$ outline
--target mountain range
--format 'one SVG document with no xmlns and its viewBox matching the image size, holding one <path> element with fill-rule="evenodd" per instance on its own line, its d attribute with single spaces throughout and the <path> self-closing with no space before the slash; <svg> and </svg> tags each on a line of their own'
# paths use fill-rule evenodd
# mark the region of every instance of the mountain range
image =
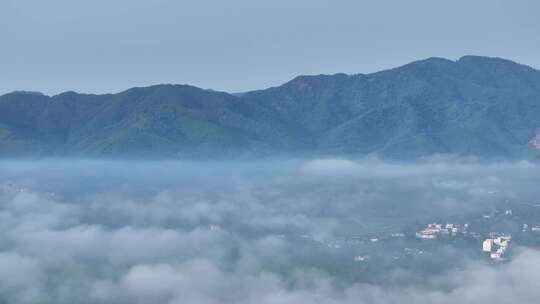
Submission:
<svg viewBox="0 0 540 304">
<path fill-rule="evenodd" d="M 434 154 L 450 154 L 486 157 L 539 157 L 540 135 L 535 141 L 536 131 L 540 126 L 540 71 L 505 59 L 476 56 L 465 56 L 457 60 L 434 58 L 413 62 L 400 67 L 369 74 L 299 76 L 280 86 L 239 94 L 211 91 L 187 85 L 159 85 L 129 89 L 121 93 L 97 95 L 66 92 L 52 97 L 39 93 L 17 91 L 0 96 L 0 157 L 50 156 L 103 157 L 218 157 L 245 155 L 299 154 L 356 155 L 375 154 L 392 158 L 411 158 Z"/>
</svg>

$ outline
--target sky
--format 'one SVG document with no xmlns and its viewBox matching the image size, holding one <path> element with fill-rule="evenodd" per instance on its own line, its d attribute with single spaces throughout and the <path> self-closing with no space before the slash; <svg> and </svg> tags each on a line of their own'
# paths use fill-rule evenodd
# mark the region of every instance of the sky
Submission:
<svg viewBox="0 0 540 304">
<path fill-rule="evenodd" d="M 40 91 L 50 95 L 70 90 L 88 93 L 118 92 L 131 87 L 165 83 L 187 84 L 229 92 L 241 92 L 279 85 L 300 74 L 367 73 L 398 66 L 416 60 L 434 56 L 455 59 L 468 54 L 503 57 L 540 69 L 540 35 L 540 1 L 470 0 L 438 1 L 428 0 L 392 1 L 387 0 L 369 1 L 282 0 L 264 1 L 240 0 L 217 1 L 203 0 L 102 0 L 84 1 L 62 0 L 0 0 L 0 94 L 16 90 Z"/>
</svg>

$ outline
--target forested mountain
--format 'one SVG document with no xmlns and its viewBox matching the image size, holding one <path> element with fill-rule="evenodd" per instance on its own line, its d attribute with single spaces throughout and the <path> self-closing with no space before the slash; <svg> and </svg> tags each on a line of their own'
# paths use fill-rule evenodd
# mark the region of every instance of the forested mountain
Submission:
<svg viewBox="0 0 540 304">
<path fill-rule="evenodd" d="M 132 89 L 116 94 L 94 95 L 67 92 L 52 97 L 30 92 L 15 92 L 0 96 L 0 156 L 14 156 L 153 157 L 263 155 L 278 153 L 307 153 L 364 155 L 374 153 L 389 157 L 407 158 L 439 153 L 485 156 L 520 157 L 534 155 L 535 151 L 530 144 L 540 126 L 540 71 L 504 59 L 473 56 L 466 56 L 456 61 L 439 58 L 431 58 L 373 74 L 300 76 L 278 87 L 241 94 L 231 94 L 207 90 L 185 85 L 160 85 Z"/>
</svg>

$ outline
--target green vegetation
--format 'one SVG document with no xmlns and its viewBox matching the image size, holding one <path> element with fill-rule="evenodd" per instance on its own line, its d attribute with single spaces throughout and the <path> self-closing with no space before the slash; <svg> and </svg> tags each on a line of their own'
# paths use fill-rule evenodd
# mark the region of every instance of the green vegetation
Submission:
<svg viewBox="0 0 540 304">
<path fill-rule="evenodd" d="M 180 155 L 234 155 L 238 152 L 257 154 L 304 152 L 334 154 L 338 153 L 357 154 L 377 153 L 385 156 L 405 158 L 437 153 L 499 157 L 538 157 L 527 144 L 540 124 L 540 71 L 504 59 L 468 56 L 456 61 L 432 58 L 374 74 L 301 76 L 279 87 L 236 95 L 206 90 L 184 85 L 160 85 L 142 88 L 134 88 L 118 94 L 90 95 L 68 92 L 51 97 L 17 91 L 0 97 L 0 155 L 10 155 L 14 150 L 6 132 L 14 133 L 25 148 L 14 149 L 28 154 L 174 157 Z"/>
</svg>

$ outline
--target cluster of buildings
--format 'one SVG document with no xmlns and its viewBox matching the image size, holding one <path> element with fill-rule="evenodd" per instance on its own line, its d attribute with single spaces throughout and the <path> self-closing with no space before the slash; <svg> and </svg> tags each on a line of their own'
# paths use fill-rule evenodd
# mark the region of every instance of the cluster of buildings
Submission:
<svg viewBox="0 0 540 304">
<path fill-rule="evenodd" d="M 356 255 L 353 259 L 354 262 L 363 262 L 368 260 L 369 258 L 369 256 L 365 255 L 366 256 L 359 255 L 357 257 Z"/>
<path fill-rule="evenodd" d="M 424 251 L 420 249 L 416 248 L 404 248 L 405 254 L 410 255 L 420 255 L 424 254 Z"/>
<path fill-rule="evenodd" d="M 528 224 L 523 224 L 522 232 L 528 232 L 530 228 L 530 231 L 538 233 L 540 232 L 540 225 L 533 225 L 529 226 Z"/>
<path fill-rule="evenodd" d="M 490 258 L 496 261 L 503 261 L 509 247 L 511 239 L 511 235 L 503 235 L 497 237 L 485 239 L 482 245 L 483 252 L 488 253 Z"/>
<path fill-rule="evenodd" d="M 452 223 L 443 224 L 437 223 L 427 224 L 427 227 L 417 232 L 416 233 L 416 237 L 422 239 L 435 239 L 442 235 L 448 235 L 455 236 L 459 234 L 466 234 L 467 232 L 468 224 L 461 225 Z"/>
</svg>

